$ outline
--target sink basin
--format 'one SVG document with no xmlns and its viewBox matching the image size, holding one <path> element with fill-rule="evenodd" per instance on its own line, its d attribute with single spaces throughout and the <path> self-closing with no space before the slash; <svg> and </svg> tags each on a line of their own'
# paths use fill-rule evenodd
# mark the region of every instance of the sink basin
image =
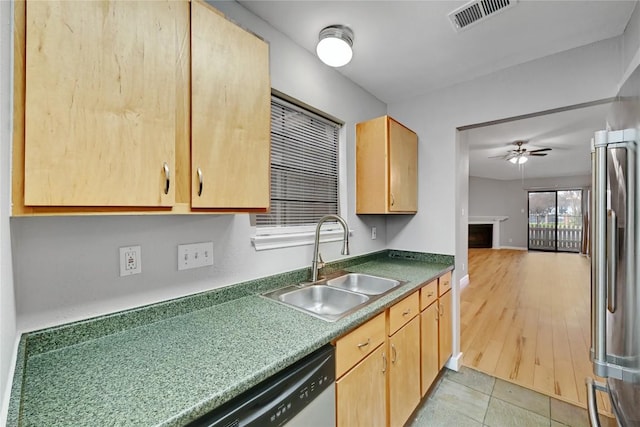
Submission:
<svg viewBox="0 0 640 427">
<path fill-rule="evenodd" d="M 358 273 L 337 272 L 341 275 L 331 279 L 326 279 L 316 282 L 291 285 L 261 294 L 262 296 L 326 321 L 333 322 L 338 320 L 383 297 L 397 287 L 405 283 L 397 280 Z"/>
<path fill-rule="evenodd" d="M 313 285 L 302 288 L 294 287 L 287 288 L 274 293 L 266 294 L 266 296 L 325 320 L 334 321 L 348 314 L 366 303 L 370 298 L 366 295 L 360 294 L 336 288 L 329 287 L 325 285 Z"/>
<path fill-rule="evenodd" d="M 401 284 L 398 280 L 397 280 L 356 273 L 350 273 L 327 281 L 327 285 L 336 288 L 344 289 L 355 292 L 368 295 L 378 295 L 387 292 Z"/>
</svg>

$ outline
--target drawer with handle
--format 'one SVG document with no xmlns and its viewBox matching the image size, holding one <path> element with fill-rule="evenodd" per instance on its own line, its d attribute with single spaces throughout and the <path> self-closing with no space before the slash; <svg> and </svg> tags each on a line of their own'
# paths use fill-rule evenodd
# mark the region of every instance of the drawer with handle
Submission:
<svg viewBox="0 0 640 427">
<path fill-rule="evenodd" d="M 338 378 L 348 371 L 367 355 L 373 351 L 385 341 L 385 313 L 383 312 L 337 340 L 336 343 L 336 376 Z"/>
<path fill-rule="evenodd" d="M 438 279 L 435 279 L 420 289 L 420 311 L 422 311 L 430 305 L 437 300 L 438 294 Z"/>
<path fill-rule="evenodd" d="M 389 309 L 389 336 L 392 335 L 419 313 L 419 292 L 417 291 L 397 303 Z"/>
<path fill-rule="evenodd" d="M 445 293 L 451 289 L 452 281 L 452 276 L 451 272 L 447 272 L 447 273 L 443 275 L 438 279 L 439 287 L 439 291 L 438 295 L 441 296 Z"/>
</svg>

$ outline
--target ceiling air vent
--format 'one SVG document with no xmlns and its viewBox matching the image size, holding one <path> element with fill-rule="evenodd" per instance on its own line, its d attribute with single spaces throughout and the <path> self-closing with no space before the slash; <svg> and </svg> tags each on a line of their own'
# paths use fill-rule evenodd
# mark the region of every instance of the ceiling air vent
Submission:
<svg viewBox="0 0 640 427">
<path fill-rule="evenodd" d="M 488 17 L 503 11 L 516 4 L 518 0 L 475 0 L 455 10 L 448 15 L 456 31 L 460 31 L 486 19 Z"/>
</svg>

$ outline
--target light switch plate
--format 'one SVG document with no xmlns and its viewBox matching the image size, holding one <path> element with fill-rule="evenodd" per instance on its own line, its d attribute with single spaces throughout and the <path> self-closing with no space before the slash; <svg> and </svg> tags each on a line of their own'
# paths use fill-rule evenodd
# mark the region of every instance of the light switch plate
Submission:
<svg viewBox="0 0 640 427">
<path fill-rule="evenodd" d="M 213 266 L 213 242 L 203 242 L 201 243 L 178 245 L 178 270 L 183 270 L 208 266 Z"/>
<path fill-rule="evenodd" d="M 136 274 L 140 274 L 142 270 L 141 267 L 141 246 L 130 246 L 126 247 L 119 247 L 120 259 L 120 276 L 126 276 Z"/>
</svg>

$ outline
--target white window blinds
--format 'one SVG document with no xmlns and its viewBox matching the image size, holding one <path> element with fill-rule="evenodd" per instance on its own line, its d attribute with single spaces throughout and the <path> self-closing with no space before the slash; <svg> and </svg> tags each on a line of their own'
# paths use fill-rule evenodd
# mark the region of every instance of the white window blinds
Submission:
<svg viewBox="0 0 640 427">
<path fill-rule="evenodd" d="M 256 227 L 281 227 L 315 225 L 324 214 L 338 214 L 338 147 L 339 125 L 308 111 L 288 103 L 278 98 L 272 97 L 271 108 L 271 208 L 270 213 L 256 216 Z"/>
</svg>

